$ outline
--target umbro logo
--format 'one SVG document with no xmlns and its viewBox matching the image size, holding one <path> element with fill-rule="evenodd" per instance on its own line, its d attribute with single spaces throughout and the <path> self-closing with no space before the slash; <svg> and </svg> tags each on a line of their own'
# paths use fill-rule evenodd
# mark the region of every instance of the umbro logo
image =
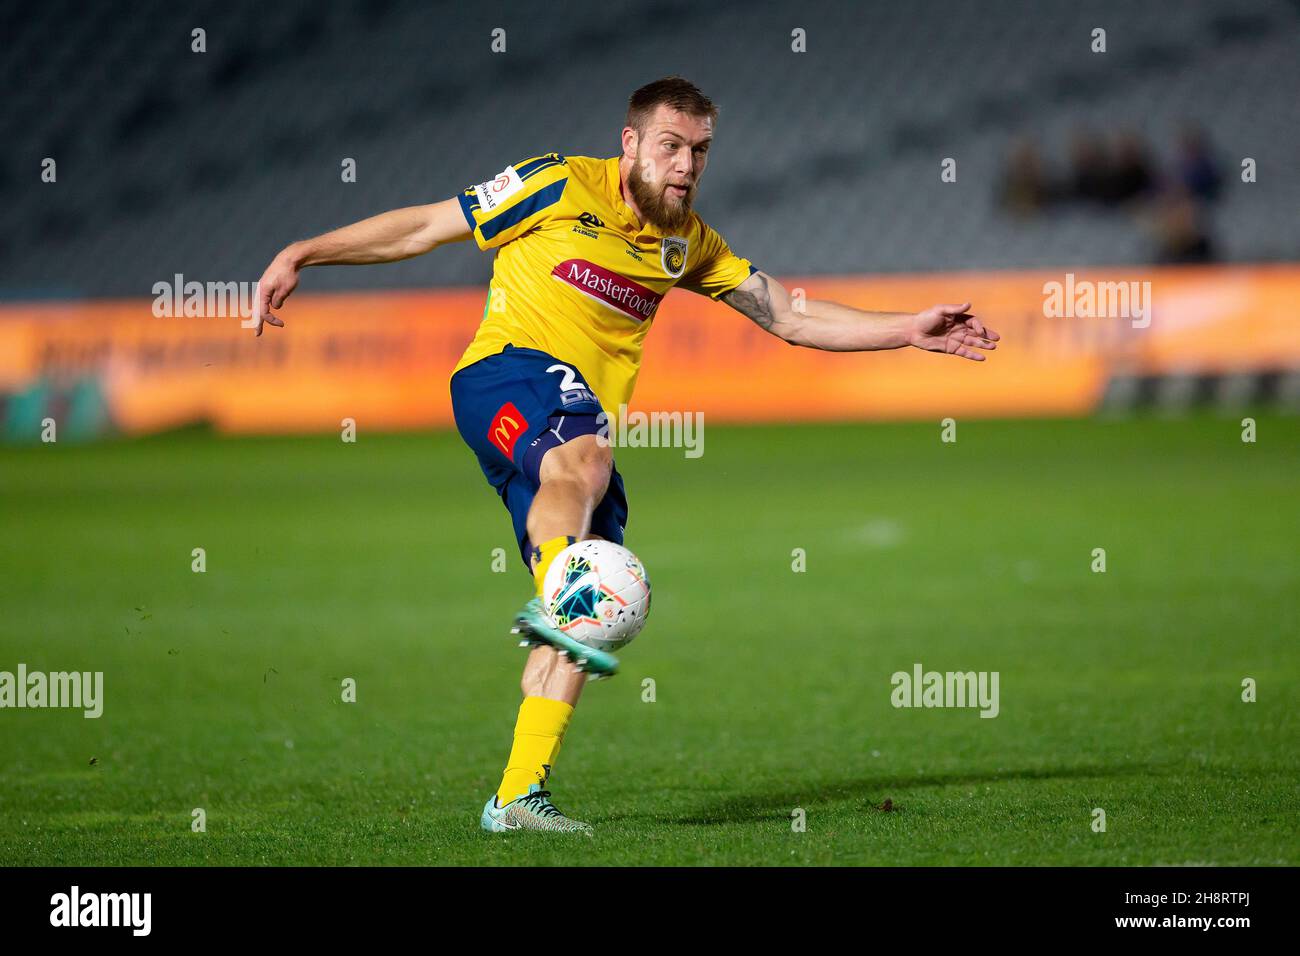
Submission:
<svg viewBox="0 0 1300 956">
<path fill-rule="evenodd" d="M 578 218 L 579 222 L 588 228 L 602 228 L 605 224 L 599 217 L 589 212 L 583 212 Z"/>
<path fill-rule="evenodd" d="M 635 244 L 625 238 L 626 237 L 619 236 L 618 238 L 625 243 L 628 247 L 624 252 L 639 262 L 643 261 L 643 259 Z"/>
</svg>

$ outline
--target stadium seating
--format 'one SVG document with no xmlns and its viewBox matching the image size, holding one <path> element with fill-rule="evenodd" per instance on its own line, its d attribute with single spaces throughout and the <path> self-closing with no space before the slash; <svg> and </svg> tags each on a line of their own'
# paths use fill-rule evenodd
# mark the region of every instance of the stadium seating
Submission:
<svg viewBox="0 0 1300 956">
<path fill-rule="evenodd" d="M 1300 9 L 1285 0 L 1211 0 L 1173 5 L 1109 0 L 1089 5 L 1019 0 L 990 5 L 944 0 L 872 5 L 808 0 L 793 17 L 778 6 L 743 2 L 566 3 L 510 6 L 371 0 L 342 3 L 137 3 L 129 7 L 48 0 L 6 21 L 5 100 L 0 116 L 0 200 L 7 225 L 0 239 L 0 298 L 148 295 L 152 284 L 177 272 L 199 279 L 253 278 L 283 243 L 387 208 L 441 199 L 521 158 L 552 150 L 612 156 L 629 90 L 672 71 L 690 76 L 722 105 L 719 136 L 698 207 L 739 252 L 777 275 L 1142 262 L 1150 256 L 1150 239 L 1130 214 L 1078 208 L 1022 222 L 1000 212 L 996 188 L 1009 145 L 1017 135 L 1031 134 L 1058 165 L 1074 129 L 1139 129 L 1167 164 L 1178 129 L 1190 119 L 1206 129 L 1229 178 L 1212 220 L 1221 258 L 1262 262 L 1300 255 L 1300 184 L 1293 172 L 1300 145 Z M 315 289 L 482 283 L 491 261 L 469 245 L 379 269 L 325 271 L 311 278 Z M 1243 187 L 1236 172 L 1245 155 L 1258 161 L 1259 183 Z M 940 182 L 940 161 L 958 159 L 957 182 Z M 56 184 L 38 179 L 44 157 L 58 160 Z M 1107 29 L 1107 53 L 1090 52 L 1090 31 Z M 340 163 L 357 160 L 357 183 L 341 183 Z M 795 28 L 807 30 L 807 53 L 789 51 Z M 193 29 L 205 29 L 207 53 L 190 52 Z M 506 53 L 489 49 L 496 27 L 506 29 Z"/>
</svg>

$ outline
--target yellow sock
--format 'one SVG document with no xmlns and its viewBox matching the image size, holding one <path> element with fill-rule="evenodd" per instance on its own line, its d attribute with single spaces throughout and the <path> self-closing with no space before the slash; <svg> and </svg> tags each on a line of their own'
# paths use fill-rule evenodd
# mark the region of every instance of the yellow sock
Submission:
<svg viewBox="0 0 1300 956">
<path fill-rule="evenodd" d="M 526 793 L 531 785 L 539 784 L 544 788 L 559 750 L 566 729 L 575 708 L 565 702 L 529 695 L 521 704 L 515 729 L 513 745 L 497 794 L 498 804 L 502 805 Z"/>
<path fill-rule="evenodd" d="M 542 543 L 533 549 L 534 564 L 533 569 L 536 585 L 536 592 L 538 597 L 543 597 L 545 575 L 547 570 L 556 556 L 567 547 L 576 542 L 577 538 L 570 536 L 558 536 Z"/>
</svg>

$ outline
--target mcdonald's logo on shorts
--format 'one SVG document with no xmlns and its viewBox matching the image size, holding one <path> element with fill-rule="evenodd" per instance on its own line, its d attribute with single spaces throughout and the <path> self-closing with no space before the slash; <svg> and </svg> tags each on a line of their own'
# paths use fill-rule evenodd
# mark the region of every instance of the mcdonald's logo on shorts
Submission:
<svg viewBox="0 0 1300 956">
<path fill-rule="evenodd" d="M 513 403 L 508 402 L 498 410 L 489 427 L 488 438 L 508 459 L 513 459 L 513 450 L 520 436 L 526 431 L 529 423 Z"/>
</svg>

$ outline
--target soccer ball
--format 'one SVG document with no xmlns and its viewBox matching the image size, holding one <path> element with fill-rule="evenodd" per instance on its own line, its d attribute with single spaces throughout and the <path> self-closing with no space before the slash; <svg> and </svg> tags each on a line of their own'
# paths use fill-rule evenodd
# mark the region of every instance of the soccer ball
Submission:
<svg viewBox="0 0 1300 956">
<path fill-rule="evenodd" d="M 542 599 L 545 612 L 551 624 L 582 644 L 604 651 L 614 651 L 629 643 L 642 629 L 649 611 L 651 590 L 647 574 L 640 560 L 626 548 L 605 540 L 588 540 L 572 544 L 557 555 L 546 572 Z"/>
</svg>

